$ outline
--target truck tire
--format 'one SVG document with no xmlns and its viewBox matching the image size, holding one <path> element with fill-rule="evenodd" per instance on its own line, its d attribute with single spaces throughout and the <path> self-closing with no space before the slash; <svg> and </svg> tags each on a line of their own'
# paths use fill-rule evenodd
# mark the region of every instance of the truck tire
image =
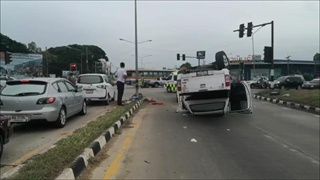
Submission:
<svg viewBox="0 0 320 180">
<path fill-rule="evenodd" d="M 228 68 L 230 65 L 229 60 L 224 51 L 220 51 L 216 53 L 215 56 L 215 60 L 216 60 L 215 62 L 216 66 L 218 69 L 219 70 L 226 68 Z"/>
</svg>

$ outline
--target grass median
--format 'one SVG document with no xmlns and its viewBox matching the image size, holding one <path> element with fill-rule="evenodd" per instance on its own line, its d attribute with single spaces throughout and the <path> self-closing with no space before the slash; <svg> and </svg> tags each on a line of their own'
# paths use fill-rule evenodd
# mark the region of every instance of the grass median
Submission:
<svg viewBox="0 0 320 180">
<path fill-rule="evenodd" d="M 97 138 L 110 127 L 126 112 L 135 104 L 132 103 L 122 107 L 118 107 L 102 116 L 98 117 L 96 121 L 92 121 L 86 126 L 77 130 L 70 136 L 57 142 L 55 147 L 46 152 L 31 159 L 26 165 L 21 168 L 17 174 L 10 178 L 11 179 L 37 180 L 48 179 L 54 179 L 62 172 L 64 168 L 70 167 L 71 163 L 75 160 L 75 158 L 81 154 L 86 147 L 87 147 Z"/>
<path fill-rule="evenodd" d="M 317 107 L 320 107 L 320 90 L 318 89 L 309 90 L 303 89 L 298 90 L 294 89 L 290 89 L 288 90 L 277 90 L 281 92 L 280 93 L 279 95 L 271 95 L 270 92 L 274 90 L 265 90 L 257 93 L 255 94 L 263 96 L 265 97 L 276 98 L 281 100 L 293 102 L 306 105 Z"/>
</svg>

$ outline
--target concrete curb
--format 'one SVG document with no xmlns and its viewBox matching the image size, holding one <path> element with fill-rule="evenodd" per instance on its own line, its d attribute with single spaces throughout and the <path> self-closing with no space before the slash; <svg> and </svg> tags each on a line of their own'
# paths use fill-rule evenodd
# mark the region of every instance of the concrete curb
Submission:
<svg viewBox="0 0 320 180">
<path fill-rule="evenodd" d="M 310 106 L 302 104 L 290 102 L 289 101 L 285 101 L 274 98 L 268 98 L 254 94 L 253 97 L 256 99 L 260 100 L 264 100 L 270 102 L 274 104 L 278 104 L 289 107 L 289 108 L 296 109 L 309 112 L 316 114 L 320 114 L 320 108 Z"/>
<path fill-rule="evenodd" d="M 65 179 L 73 180 L 79 177 L 82 172 L 87 168 L 89 159 L 96 156 L 111 139 L 118 129 L 120 129 L 122 125 L 126 122 L 141 105 L 143 101 L 144 100 L 140 100 L 127 112 L 126 112 L 124 116 L 121 116 L 119 120 L 111 127 L 99 137 L 91 143 L 91 145 L 83 151 L 83 153 L 76 158 L 73 162 L 69 168 L 65 168 L 61 174 L 55 179 L 57 180 L 67 180 Z"/>
</svg>

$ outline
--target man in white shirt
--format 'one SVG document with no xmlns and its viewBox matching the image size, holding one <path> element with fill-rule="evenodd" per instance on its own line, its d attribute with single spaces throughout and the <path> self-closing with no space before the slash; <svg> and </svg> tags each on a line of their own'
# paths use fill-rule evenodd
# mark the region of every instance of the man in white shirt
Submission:
<svg viewBox="0 0 320 180">
<path fill-rule="evenodd" d="M 124 70 L 125 65 L 122 61 L 120 64 L 120 69 L 118 69 L 116 73 L 117 81 L 117 86 L 118 94 L 117 103 L 119 106 L 123 106 L 122 102 L 123 92 L 124 94 L 124 89 L 125 79 L 127 78 L 127 74 L 125 68 Z"/>
</svg>

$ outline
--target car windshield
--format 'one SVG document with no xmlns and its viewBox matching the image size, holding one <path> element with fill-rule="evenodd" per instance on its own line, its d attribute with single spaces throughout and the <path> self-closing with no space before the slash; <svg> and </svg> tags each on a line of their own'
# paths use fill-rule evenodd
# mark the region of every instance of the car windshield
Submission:
<svg viewBox="0 0 320 180">
<path fill-rule="evenodd" d="M 12 81 L 14 82 L 7 83 L 7 84 L 2 90 L 0 94 L 0 95 L 7 96 L 25 96 L 40 95 L 44 93 L 46 89 L 46 83 L 44 82 L 40 82 L 32 81 L 28 82 L 18 81 Z"/>
<path fill-rule="evenodd" d="M 85 76 L 80 76 L 78 79 L 78 83 L 83 84 L 95 84 L 102 83 L 103 81 L 102 77 L 97 75 L 83 75 Z"/>
</svg>

